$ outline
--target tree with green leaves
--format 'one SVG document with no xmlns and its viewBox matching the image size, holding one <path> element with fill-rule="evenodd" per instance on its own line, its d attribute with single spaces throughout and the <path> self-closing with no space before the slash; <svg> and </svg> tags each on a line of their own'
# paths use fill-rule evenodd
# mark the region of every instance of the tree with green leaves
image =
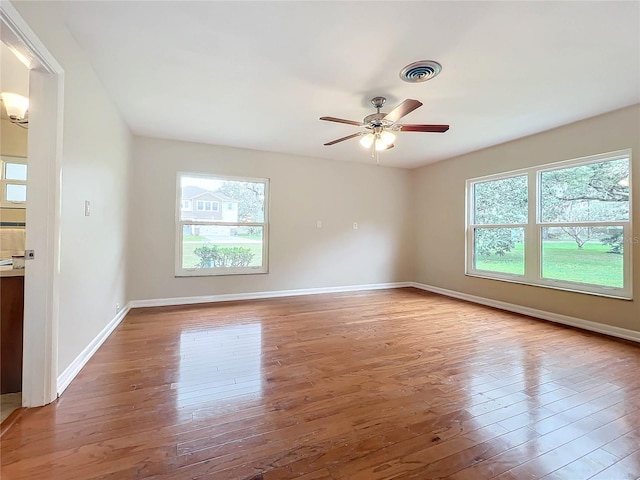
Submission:
<svg viewBox="0 0 640 480">
<path fill-rule="evenodd" d="M 527 176 L 523 175 L 492 181 L 479 183 L 474 186 L 474 223 L 481 225 L 527 224 L 528 213 Z M 476 252 L 482 256 L 497 255 L 502 256 L 512 250 L 517 242 L 522 240 L 522 229 L 506 228 L 480 228 L 476 230 L 475 243 Z"/>
<path fill-rule="evenodd" d="M 629 163 L 627 158 L 569 167 L 542 172 L 540 178 L 541 218 L 543 222 L 557 223 L 610 221 L 614 219 L 623 221 L 629 219 Z M 474 224 L 479 225 L 505 225 L 500 228 L 481 228 L 476 229 L 475 244 L 476 253 L 483 256 L 496 255 L 502 256 L 511 251 L 517 242 L 521 241 L 522 229 L 508 228 L 509 224 L 528 224 L 528 189 L 526 174 L 474 184 Z M 576 242 L 581 250 L 586 242 L 602 235 L 601 230 L 588 225 L 558 227 L 561 231 Z M 620 250 L 616 246 L 622 239 L 616 236 L 611 239 L 613 250 Z"/>
<path fill-rule="evenodd" d="M 234 181 L 225 181 L 217 191 L 238 201 L 238 220 L 242 222 L 262 222 L 264 218 L 265 184 L 261 183 Z M 248 233 L 253 235 L 260 234 L 260 229 L 253 227 L 247 227 Z"/>
<path fill-rule="evenodd" d="M 626 159 L 595 163 L 543 172 L 541 176 L 541 194 L 542 220 L 546 222 L 596 222 L 614 219 L 625 220 L 629 219 L 629 189 L 628 185 L 629 165 Z M 594 229 L 589 226 L 565 226 L 560 229 L 575 241 L 580 250 L 594 235 Z"/>
<path fill-rule="evenodd" d="M 238 207 L 238 217 L 241 222 L 262 222 L 264 217 L 264 203 L 265 197 L 264 184 L 260 183 L 233 181 L 225 181 L 217 191 L 239 202 Z"/>
</svg>

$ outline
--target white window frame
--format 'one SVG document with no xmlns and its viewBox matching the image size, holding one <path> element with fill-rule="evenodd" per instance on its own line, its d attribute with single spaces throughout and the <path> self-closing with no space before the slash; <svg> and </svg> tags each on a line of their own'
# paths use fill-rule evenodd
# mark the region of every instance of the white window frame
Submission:
<svg viewBox="0 0 640 480">
<path fill-rule="evenodd" d="M 632 207 L 633 203 L 632 178 L 632 149 L 618 151 L 574 159 L 470 179 L 466 180 L 466 213 L 465 272 L 467 276 L 484 278 L 575 292 L 629 300 L 633 299 L 632 273 L 634 241 L 632 223 L 633 214 Z M 582 222 L 541 222 L 540 178 L 543 172 L 614 160 L 628 158 L 629 164 L 629 220 L 605 222 L 592 221 Z M 623 288 L 600 286 L 560 280 L 555 280 L 542 277 L 542 229 L 559 226 L 615 226 L 623 228 L 624 247 L 623 254 Z M 474 223 L 474 186 L 479 183 L 498 180 L 527 174 L 528 182 L 528 222 L 524 224 L 506 224 L 486 225 Z M 524 275 L 478 270 L 474 268 L 474 230 L 483 228 L 524 228 L 524 248 L 525 256 Z"/>
<path fill-rule="evenodd" d="M 16 157 L 1 155 L 0 160 L 0 207 L 24 209 L 26 208 L 26 201 L 9 201 L 6 197 L 6 193 L 7 185 L 21 185 L 26 187 L 27 181 L 8 179 L 5 178 L 5 168 L 6 164 L 20 164 L 27 165 L 27 159 L 23 157 Z"/>
<path fill-rule="evenodd" d="M 256 274 L 268 274 L 269 205 L 269 187 L 270 183 L 269 178 L 239 177 L 197 172 L 178 172 L 176 178 L 176 200 L 175 273 L 175 277 L 214 276 Z M 181 199 L 182 195 L 181 180 L 182 176 L 191 177 L 199 177 L 205 179 L 259 183 L 264 184 L 265 197 L 264 202 L 264 215 L 263 222 L 230 222 L 225 220 L 207 219 L 181 219 Z M 262 253 L 262 265 L 258 266 L 241 267 L 183 268 L 182 263 L 183 250 L 182 239 L 184 227 L 190 225 L 244 227 L 261 227 L 263 232 Z"/>
<path fill-rule="evenodd" d="M 192 211 L 192 200 L 188 199 L 186 199 L 181 201 L 181 211 Z"/>
</svg>

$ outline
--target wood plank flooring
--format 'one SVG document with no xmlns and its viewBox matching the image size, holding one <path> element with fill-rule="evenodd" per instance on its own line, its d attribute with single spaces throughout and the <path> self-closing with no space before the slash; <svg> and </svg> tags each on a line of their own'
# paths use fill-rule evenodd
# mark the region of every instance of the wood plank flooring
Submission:
<svg viewBox="0 0 640 480">
<path fill-rule="evenodd" d="M 245 480 L 426 479 L 636 479 L 640 477 L 640 345 L 634 344 L 416 290 L 400 289 L 200 305 L 132 310 L 60 398 L 46 407 L 27 410 L 0 440 L 2 480 L 185 479 Z"/>
</svg>

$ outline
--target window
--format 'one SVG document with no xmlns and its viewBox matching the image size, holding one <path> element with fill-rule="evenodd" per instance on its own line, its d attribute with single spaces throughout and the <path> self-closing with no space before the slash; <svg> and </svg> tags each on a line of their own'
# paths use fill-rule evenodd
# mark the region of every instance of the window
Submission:
<svg viewBox="0 0 640 480">
<path fill-rule="evenodd" d="M 199 211 L 213 211 L 213 203 L 215 202 L 210 201 L 206 201 L 198 200 L 196 203 L 196 210 Z"/>
<path fill-rule="evenodd" d="M 638 242 L 637 237 L 632 238 L 630 207 L 631 152 L 627 150 L 471 180 L 467 180 L 467 274 L 475 276 L 629 299 L 631 298 L 631 244 Z"/>
<path fill-rule="evenodd" d="M 192 201 L 190 200 L 181 200 L 181 210 L 184 211 L 191 211 L 192 209 Z"/>
<path fill-rule="evenodd" d="M 177 177 L 176 226 L 176 276 L 199 276 L 268 273 L 268 179 L 226 177 L 194 173 L 179 173 Z M 195 200 L 196 212 L 210 212 L 209 216 L 202 213 L 194 219 L 192 215 L 183 214 L 182 206 L 184 201 L 183 193 L 187 191 L 197 191 L 202 195 L 208 194 L 218 198 L 224 198 L 228 210 L 215 217 L 210 213 L 220 211 L 220 202 L 205 200 Z"/>
<path fill-rule="evenodd" d="M 1 190 L 0 205 L 7 207 L 18 208 L 26 208 L 26 203 L 27 187 L 26 183 L 27 179 L 27 170 L 26 159 L 22 158 L 3 156 L 0 165 L 1 172 L 0 177 L 0 188 Z"/>
</svg>

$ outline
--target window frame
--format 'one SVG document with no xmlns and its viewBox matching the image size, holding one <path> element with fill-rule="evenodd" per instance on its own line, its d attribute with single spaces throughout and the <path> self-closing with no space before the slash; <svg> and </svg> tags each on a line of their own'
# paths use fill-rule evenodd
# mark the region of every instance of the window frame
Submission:
<svg viewBox="0 0 640 480">
<path fill-rule="evenodd" d="M 175 277 L 195 277 L 264 274 L 269 273 L 269 263 L 268 258 L 270 179 L 266 178 L 231 176 L 199 172 L 177 172 L 176 181 L 175 221 L 176 225 L 175 240 Z M 243 182 L 264 184 L 264 215 L 263 222 L 230 222 L 225 220 L 209 219 L 205 220 L 193 219 L 182 219 L 180 211 L 182 196 L 181 180 L 183 176 L 215 180 Z M 238 267 L 182 268 L 183 249 L 182 238 L 184 227 L 192 225 L 213 226 L 220 226 L 261 227 L 263 232 L 262 239 L 262 265 L 258 266 Z M 214 213 L 214 209 L 206 211 Z"/>
<path fill-rule="evenodd" d="M 491 175 L 467 179 L 465 185 L 466 190 L 465 247 L 465 275 L 469 276 L 541 287 L 628 300 L 633 300 L 633 224 L 632 153 L 631 148 L 606 153 L 535 166 Z M 601 163 L 619 159 L 629 159 L 629 219 L 625 221 L 544 222 L 542 222 L 541 199 L 541 173 L 596 163 Z M 542 252 L 543 243 L 542 234 L 544 227 L 590 226 L 605 227 L 610 226 L 623 227 L 623 287 L 612 287 L 546 278 L 543 277 Z M 528 224 L 507 224 L 485 225 L 475 223 L 474 186 L 479 183 L 504 179 L 523 175 L 527 175 L 528 212 Z M 475 231 L 480 228 L 524 228 L 524 275 L 479 270 L 474 267 L 475 257 Z"/>
<path fill-rule="evenodd" d="M 27 201 L 13 201 L 7 200 L 7 196 L 6 194 L 8 185 L 18 185 L 27 188 L 28 170 L 27 158 L 2 155 L 0 158 L 0 207 L 18 209 L 26 209 Z M 6 164 L 21 164 L 27 166 L 27 180 L 20 180 L 6 179 L 5 175 L 6 173 Z"/>
</svg>

